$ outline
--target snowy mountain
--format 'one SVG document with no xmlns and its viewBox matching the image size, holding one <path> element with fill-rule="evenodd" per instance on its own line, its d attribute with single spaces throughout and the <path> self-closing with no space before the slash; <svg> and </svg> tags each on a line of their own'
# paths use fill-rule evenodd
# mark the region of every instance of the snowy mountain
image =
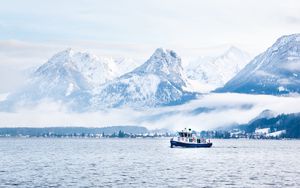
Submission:
<svg viewBox="0 0 300 188">
<path fill-rule="evenodd" d="M 243 51 L 237 48 L 232 46 L 226 52 L 219 56 L 215 57 L 201 57 L 193 61 L 186 67 L 186 71 L 188 78 L 194 81 L 199 84 L 200 90 L 206 92 L 222 86 L 233 77 L 251 60 L 250 55 Z"/>
<path fill-rule="evenodd" d="M 79 107 L 83 109 L 88 107 L 91 96 L 92 90 L 99 87 L 99 86 L 116 77 L 114 60 L 109 58 L 99 58 L 88 53 L 76 52 L 70 49 L 60 52 L 55 55 L 47 62 L 38 68 L 31 76 L 23 88 L 7 97 L 7 99 L 4 103 L 4 106 L 11 108 L 16 105 L 34 105 L 38 103 L 42 100 L 49 99 L 62 102 L 67 103 L 75 108 Z"/>
<path fill-rule="evenodd" d="M 295 92 L 299 93 L 300 91 L 300 34 L 292 34 L 294 35 L 283 36 L 276 41 L 273 45 L 264 52 L 256 57 L 241 71 L 224 86 L 224 87 L 217 90 L 219 92 L 234 92 L 243 93 L 266 94 L 272 94 L 277 95 L 291 93 Z"/>
<path fill-rule="evenodd" d="M 6 100 L 0 102 L 0 109 L 5 111 L 14 109 L 20 107 L 29 107 L 38 105 L 41 102 L 47 100 L 59 102 L 68 106 L 71 111 L 82 111 L 95 110 L 110 107 L 128 106 L 135 107 L 153 107 L 163 105 L 170 105 L 180 103 L 195 97 L 195 94 L 189 90 L 190 86 L 188 80 L 185 76 L 183 70 L 180 57 L 173 51 L 161 49 L 157 49 L 148 61 L 141 65 L 134 69 L 138 65 L 133 60 L 125 59 L 99 58 L 91 54 L 78 52 L 68 49 L 53 56 L 49 61 L 38 68 L 31 76 L 23 88 L 7 97 Z M 131 68 L 135 70 L 128 72 Z M 124 72 L 124 75 L 118 76 Z"/>
<path fill-rule="evenodd" d="M 126 58 L 123 57 L 119 58 L 115 58 L 114 61 L 117 68 L 116 74 L 117 72 L 118 76 L 121 76 L 129 72 L 130 72 L 136 68 L 141 64 L 138 60 L 130 58 Z"/>
<path fill-rule="evenodd" d="M 59 85 L 58 83 L 64 82 L 68 82 L 74 85 L 75 88 L 93 88 L 98 86 L 116 77 L 116 67 L 113 58 L 98 57 L 94 55 L 88 53 L 76 52 L 71 49 L 68 49 L 57 54 L 52 57 L 47 63 L 43 65 L 34 73 L 34 77 L 39 80 L 46 81 L 55 80 L 55 82 L 52 82 L 53 86 Z"/>
<path fill-rule="evenodd" d="M 92 103 L 96 109 L 100 106 L 113 107 L 125 106 L 136 107 L 152 107 L 164 105 L 170 105 L 180 103 L 195 97 L 195 93 L 191 92 L 188 88 L 190 87 L 188 80 L 185 76 L 181 64 L 181 58 L 173 51 L 159 48 L 154 53 L 146 62 L 132 71 L 112 81 L 100 88 L 98 93 L 93 98 Z"/>
</svg>

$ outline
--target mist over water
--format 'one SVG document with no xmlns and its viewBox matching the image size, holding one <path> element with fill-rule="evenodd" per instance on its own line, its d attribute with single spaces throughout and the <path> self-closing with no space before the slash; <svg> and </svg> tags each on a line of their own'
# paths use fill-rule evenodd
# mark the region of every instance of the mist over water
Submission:
<svg viewBox="0 0 300 188">
<path fill-rule="evenodd" d="M 171 130 L 181 130 L 183 125 L 187 125 L 191 128 L 197 130 L 207 130 L 227 126 L 234 124 L 242 124 L 247 123 L 258 115 L 263 111 L 267 109 L 273 111 L 277 114 L 288 113 L 296 113 L 300 111 L 300 105 L 295 105 L 300 103 L 300 96 L 294 96 L 283 97 L 279 96 L 255 95 L 228 93 L 217 93 L 203 95 L 195 100 L 193 100 L 188 103 L 180 105 L 163 107 L 140 109 L 136 110 L 131 108 L 109 109 L 103 111 L 80 113 L 71 113 L 65 110 L 64 106 L 56 103 L 51 103 L 47 102 L 42 104 L 36 108 L 21 108 L 14 112 L 0 112 L 0 127 L 40 127 L 63 126 L 77 126 L 100 127 L 122 125 L 137 125 L 147 127 L 148 129 L 163 128 L 167 128 Z"/>
<path fill-rule="evenodd" d="M 300 187 L 300 165 L 299 161 L 300 151 L 300 140 L 213 140 L 214 144 L 212 148 L 187 149 L 169 147 L 169 139 L 41 139 L 1 138 L 0 143 L 0 151 L 1 155 L 0 166 L 0 185 L 4 187 L 111 187 L 118 187 L 226 187 Z"/>
</svg>

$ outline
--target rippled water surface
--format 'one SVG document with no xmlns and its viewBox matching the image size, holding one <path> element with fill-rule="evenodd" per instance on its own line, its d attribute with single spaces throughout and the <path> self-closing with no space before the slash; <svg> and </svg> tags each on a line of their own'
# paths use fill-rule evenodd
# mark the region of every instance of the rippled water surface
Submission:
<svg viewBox="0 0 300 188">
<path fill-rule="evenodd" d="M 0 187 L 105 187 L 109 186 L 118 187 L 233 187 L 300 187 L 300 140 L 213 140 L 214 144 L 212 148 L 185 149 L 179 148 L 169 148 L 169 139 L 43 139 L 27 139 L 1 138 L 0 143 Z"/>
</svg>

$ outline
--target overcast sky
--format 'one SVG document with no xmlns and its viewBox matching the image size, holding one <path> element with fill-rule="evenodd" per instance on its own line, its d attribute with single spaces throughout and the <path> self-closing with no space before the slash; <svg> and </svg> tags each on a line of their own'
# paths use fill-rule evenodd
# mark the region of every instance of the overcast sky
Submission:
<svg viewBox="0 0 300 188">
<path fill-rule="evenodd" d="M 99 55 L 124 56 L 142 59 L 147 59 L 155 48 L 160 47 L 175 49 L 182 56 L 192 56 L 203 55 L 207 49 L 217 49 L 224 46 L 233 45 L 254 54 L 261 52 L 271 45 L 279 36 L 300 32 L 300 1 L 294 0 L 251 0 L 247 1 L 231 0 L 211 0 L 207 1 L 193 0 L 111 0 L 107 1 L 97 0 L 53 0 L 49 1 L 31 0 L 11 0 L 0 2 L 0 93 L 7 92 L 13 89 L 23 79 L 20 75 L 21 71 L 32 66 L 36 66 L 43 63 L 55 53 L 68 47 L 72 47 L 79 50 L 87 50 Z"/>
</svg>

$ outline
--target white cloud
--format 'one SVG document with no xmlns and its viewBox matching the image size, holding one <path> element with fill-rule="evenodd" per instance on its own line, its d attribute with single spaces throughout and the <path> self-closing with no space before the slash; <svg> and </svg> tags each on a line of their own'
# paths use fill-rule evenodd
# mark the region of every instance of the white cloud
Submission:
<svg viewBox="0 0 300 188">
<path fill-rule="evenodd" d="M 264 1 L 254 0 L 241 2 L 237 0 L 221 0 L 204 1 L 190 0 L 186 1 L 176 0 L 164 0 L 166 1 L 155 0 L 146 2 L 138 0 L 116 1 L 66 1 L 62 2 L 57 0 L 42 3 L 36 0 L 30 0 L 23 2 L 11 0 L 12 1 L 2 2 L 0 9 L 1 14 L 0 25 L 3 34 L 0 39 L 14 39 L 31 41 L 68 40 L 84 40 L 97 41 L 103 43 L 122 43 L 127 44 L 132 43 L 140 45 L 145 44 L 166 47 L 179 46 L 182 48 L 195 48 L 225 44 L 244 45 L 248 48 L 255 48 L 256 52 L 261 51 L 268 47 L 281 35 L 298 32 L 300 28 L 299 24 L 295 24 L 295 20 L 298 20 L 298 15 L 300 4 L 298 0 L 274 0 Z"/>
<path fill-rule="evenodd" d="M 277 113 L 291 113 L 300 112 L 300 103 L 300 96 L 286 97 L 281 97 L 262 95 L 228 94 L 209 94 L 183 105 L 142 110 L 124 109 L 108 109 L 104 111 L 84 113 L 69 113 L 62 104 L 45 101 L 34 109 L 20 109 L 15 113 L 0 112 L 0 126 L 30 126 L 34 127 L 55 126 L 81 126 L 96 127 L 116 125 L 141 125 L 151 129 L 158 128 L 181 129 L 185 127 L 190 127 L 197 130 L 203 130 L 230 125 L 234 123 L 246 123 L 255 117 L 265 109 L 269 109 Z M 191 112 L 199 107 L 210 110 L 199 113 L 193 113 Z"/>
</svg>

